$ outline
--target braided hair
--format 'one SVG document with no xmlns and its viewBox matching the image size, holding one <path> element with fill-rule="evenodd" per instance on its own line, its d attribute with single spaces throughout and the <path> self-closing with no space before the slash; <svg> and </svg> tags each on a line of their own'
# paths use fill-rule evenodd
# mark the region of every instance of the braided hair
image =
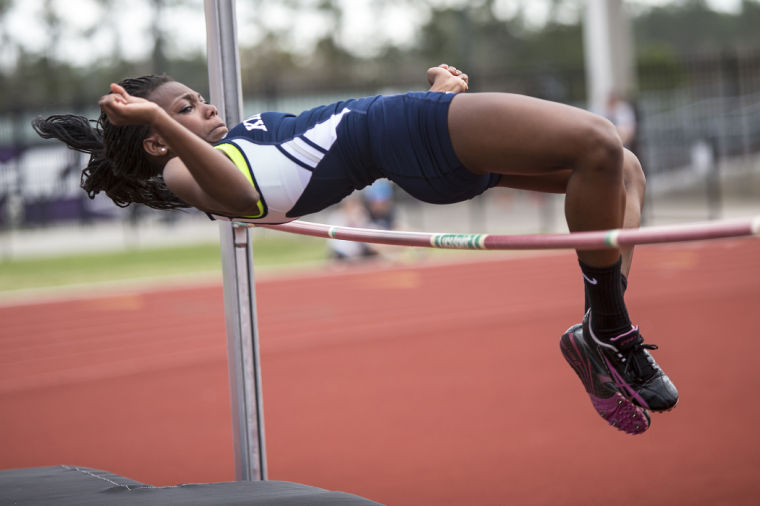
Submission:
<svg viewBox="0 0 760 506">
<path fill-rule="evenodd" d="M 80 185 L 92 200 L 102 190 L 118 207 L 125 207 L 132 203 L 140 203 L 156 209 L 173 209 L 191 207 L 172 194 L 164 182 L 161 169 L 143 149 L 142 142 L 150 132 L 150 125 L 130 125 L 118 126 L 110 123 L 105 113 L 101 111 L 97 121 L 78 115 L 54 115 L 47 118 L 38 117 L 31 122 L 37 134 L 46 139 L 58 139 L 72 149 L 90 155 L 88 165 L 82 170 Z M 146 98 L 160 86 L 173 80 L 167 76 L 148 75 L 124 80 L 119 83 L 130 95 Z"/>
</svg>

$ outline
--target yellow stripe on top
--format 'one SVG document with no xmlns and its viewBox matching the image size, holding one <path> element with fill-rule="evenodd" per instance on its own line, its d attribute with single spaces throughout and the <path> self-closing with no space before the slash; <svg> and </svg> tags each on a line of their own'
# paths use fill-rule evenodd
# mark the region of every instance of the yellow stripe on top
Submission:
<svg viewBox="0 0 760 506">
<path fill-rule="evenodd" d="M 259 201 L 256 203 L 259 211 L 256 215 L 244 216 L 244 218 L 262 218 L 265 214 L 265 210 L 263 202 L 263 197 L 252 176 L 244 156 L 235 145 L 228 143 L 225 143 L 214 146 L 215 149 L 218 149 L 225 153 L 246 178 L 259 195 Z"/>
</svg>

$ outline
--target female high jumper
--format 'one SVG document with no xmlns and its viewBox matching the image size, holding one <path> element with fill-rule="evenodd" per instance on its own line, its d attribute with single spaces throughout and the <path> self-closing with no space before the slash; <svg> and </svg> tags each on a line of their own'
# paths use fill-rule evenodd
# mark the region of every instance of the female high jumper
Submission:
<svg viewBox="0 0 760 506">
<path fill-rule="evenodd" d="M 100 99 L 101 114 L 96 123 L 75 114 L 34 119 L 33 126 L 41 137 L 58 139 L 73 149 L 90 154 L 89 164 L 82 170 L 81 185 L 91 198 L 103 190 L 119 207 L 137 203 L 160 209 L 195 207 L 219 219 L 239 219 L 255 223 L 282 223 L 322 210 L 380 178 L 388 178 L 418 200 L 438 204 L 461 202 L 497 186 L 565 194 L 565 215 L 570 232 L 638 227 L 646 183 L 638 159 L 624 148 L 614 126 L 608 120 L 578 108 L 515 94 L 499 93 L 468 93 L 468 76 L 452 66 L 442 65 L 427 70 L 429 91 L 344 100 L 295 115 L 272 112 L 257 114 L 228 130 L 215 108 L 190 88 L 166 76 L 145 76 L 110 85 L 111 92 Z M 572 327 L 560 338 L 561 351 L 580 378 L 596 410 L 610 424 L 628 433 L 639 434 L 650 426 L 649 411 L 668 411 L 677 404 L 677 389 L 648 352 L 657 346 L 645 344 L 637 326 L 632 325 L 623 298 L 633 250 L 611 248 L 576 252 L 584 280 L 587 310 L 582 323 Z"/>
</svg>

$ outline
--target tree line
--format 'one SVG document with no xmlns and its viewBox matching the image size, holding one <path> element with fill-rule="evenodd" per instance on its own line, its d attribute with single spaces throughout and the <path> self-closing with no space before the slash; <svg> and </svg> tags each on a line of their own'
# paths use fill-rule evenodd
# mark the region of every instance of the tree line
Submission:
<svg viewBox="0 0 760 506">
<path fill-rule="evenodd" d="M 517 91 L 560 100 L 579 100 L 585 92 L 583 83 L 582 0 L 547 0 L 548 14 L 539 26 L 531 22 L 526 11 L 528 0 L 517 2 L 518 8 L 507 17 L 500 13 L 497 0 L 481 0 L 455 3 L 432 0 L 390 0 L 372 3 L 379 20 L 383 9 L 406 9 L 423 18 L 410 45 L 385 40 L 368 55 L 349 45 L 340 35 L 347 21 L 343 2 L 336 0 L 251 0 L 253 15 L 242 21 L 254 26 L 259 36 L 255 43 L 239 46 L 244 96 L 291 95 L 343 89 L 422 88 L 426 67 L 446 61 L 465 69 L 472 77 L 473 89 L 493 88 L 495 83 L 507 83 Z M 207 90 L 206 58 L 201 49 L 194 54 L 174 55 L 167 40 L 172 36 L 160 23 L 163 14 L 201 3 L 184 0 L 142 0 L 153 14 L 149 36 L 154 50 L 141 59 L 127 59 L 117 43 L 109 54 L 84 68 L 54 57 L 54 48 L 72 28 L 58 15 L 53 0 L 43 0 L 43 20 L 48 38 L 41 49 L 30 50 L 12 39 L 5 23 L 9 12 L 22 0 L 0 0 L 0 41 L 6 48 L 16 47 L 14 61 L 0 68 L 0 113 L 58 107 L 91 108 L 109 82 L 133 75 L 165 72 L 201 91 Z M 760 46 L 760 0 L 742 0 L 740 13 L 714 12 L 704 0 L 680 0 L 658 7 L 631 6 L 637 66 L 673 76 L 671 80 L 641 81 L 640 86 L 678 86 L 678 66 L 694 55 L 753 52 Z M 276 4 L 279 9 L 314 12 L 327 28 L 307 51 L 298 51 L 288 44 L 289 31 L 268 26 L 262 13 Z M 105 16 L 100 29 L 108 29 L 118 3 L 113 0 L 96 0 Z M 368 38 L 382 33 L 383 26 L 369 26 Z M 557 92 L 557 75 L 564 84 Z"/>
</svg>

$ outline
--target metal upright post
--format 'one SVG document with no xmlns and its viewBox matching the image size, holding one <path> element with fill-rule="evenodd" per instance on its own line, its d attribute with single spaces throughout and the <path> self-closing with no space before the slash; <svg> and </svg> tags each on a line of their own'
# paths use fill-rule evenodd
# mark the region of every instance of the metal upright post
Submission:
<svg viewBox="0 0 760 506">
<path fill-rule="evenodd" d="M 609 94 L 614 91 L 625 96 L 635 89 L 635 75 L 632 47 L 632 37 L 624 0 L 587 0 L 585 4 L 585 13 L 583 27 L 588 99 L 590 110 L 603 114 Z"/>
<path fill-rule="evenodd" d="M 266 462 L 258 335 L 256 323 L 256 306 L 251 243 L 248 227 L 238 226 L 226 222 L 220 224 L 226 328 L 227 332 L 229 374 L 236 476 L 237 481 L 266 480 Z M 234 0 L 204 0 L 207 32 L 208 65 L 211 102 L 217 106 L 223 118 L 228 125 L 240 123 L 242 114 L 242 98 Z"/>
</svg>

